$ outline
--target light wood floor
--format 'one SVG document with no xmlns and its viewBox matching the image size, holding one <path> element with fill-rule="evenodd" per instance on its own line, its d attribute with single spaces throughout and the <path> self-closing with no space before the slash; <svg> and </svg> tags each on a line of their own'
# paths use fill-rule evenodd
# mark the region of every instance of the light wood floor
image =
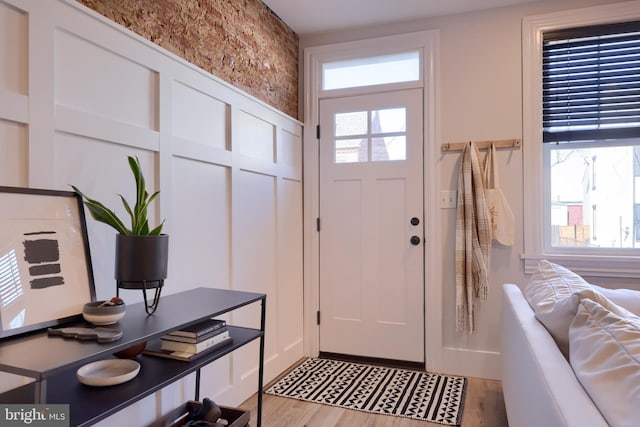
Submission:
<svg viewBox="0 0 640 427">
<path fill-rule="evenodd" d="M 439 424 L 384 415 L 375 415 L 363 412 L 301 401 L 293 399 L 263 394 L 262 427 L 332 427 L 336 426 L 345 427 L 443 427 Z M 501 385 L 500 381 L 493 381 L 468 377 L 468 381 L 461 427 L 508 427 Z M 251 410 L 251 417 L 250 426 L 256 427 L 256 419 L 257 395 L 254 395 L 240 406 L 245 410 Z"/>
</svg>

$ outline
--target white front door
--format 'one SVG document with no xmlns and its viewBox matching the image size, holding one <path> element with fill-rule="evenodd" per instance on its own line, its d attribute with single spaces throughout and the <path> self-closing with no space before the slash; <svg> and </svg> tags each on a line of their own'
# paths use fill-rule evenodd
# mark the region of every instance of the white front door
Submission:
<svg viewBox="0 0 640 427">
<path fill-rule="evenodd" d="M 320 100 L 320 351 L 334 353 L 419 362 L 424 362 L 424 315 L 423 174 L 423 128 L 422 89 L 411 89 L 375 94 Z"/>
</svg>

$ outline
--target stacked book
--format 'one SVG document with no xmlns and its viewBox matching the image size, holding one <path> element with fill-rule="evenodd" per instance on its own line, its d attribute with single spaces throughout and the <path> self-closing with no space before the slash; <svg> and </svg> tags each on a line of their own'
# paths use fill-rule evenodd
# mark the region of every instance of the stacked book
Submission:
<svg viewBox="0 0 640 427">
<path fill-rule="evenodd" d="M 145 354 L 187 361 L 193 360 L 197 357 L 231 343 L 232 339 L 227 328 L 226 321 L 212 318 L 200 322 L 169 333 L 162 336 L 160 342 L 149 345 L 144 352 Z"/>
</svg>

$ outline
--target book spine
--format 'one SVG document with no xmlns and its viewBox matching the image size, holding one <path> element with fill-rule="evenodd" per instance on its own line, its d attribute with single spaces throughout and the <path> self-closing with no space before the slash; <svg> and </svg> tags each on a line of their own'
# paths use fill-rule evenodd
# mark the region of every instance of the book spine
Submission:
<svg viewBox="0 0 640 427">
<path fill-rule="evenodd" d="M 221 328 L 219 328 L 209 333 L 196 337 L 187 337 L 178 335 L 170 334 L 166 334 L 161 337 L 163 340 L 167 340 L 187 343 L 196 344 L 219 334 L 226 332 L 228 327 L 224 326 Z"/>
<path fill-rule="evenodd" d="M 229 344 L 233 341 L 232 337 L 227 337 L 227 338 L 203 351 L 196 353 L 183 352 L 179 351 L 166 350 L 159 348 L 150 347 L 144 350 L 143 354 L 160 357 L 184 361 L 189 362 L 198 358 Z"/>
<path fill-rule="evenodd" d="M 195 332 L 189 331 L 177 330 L 169 333 L 168 335 L 172 335 L 179 336 L 194 338 L 204 335 L 222 328 L 226 326 L 226 321 L 222 321 L 216 324 L 210 325 L 202 329 Z"/>
<path fill-rule="evenodd" d="M 220 342 L 229 337 L 229 333 L 230 332 L 226 331 L 221 334 L 215 336 L 199 343 L 193 344 L 173 341 L 165 340 L 161 340 L 161 349 L 176 351 L 192 353 L 197 353 L 206 349 Z"/>
</svg>

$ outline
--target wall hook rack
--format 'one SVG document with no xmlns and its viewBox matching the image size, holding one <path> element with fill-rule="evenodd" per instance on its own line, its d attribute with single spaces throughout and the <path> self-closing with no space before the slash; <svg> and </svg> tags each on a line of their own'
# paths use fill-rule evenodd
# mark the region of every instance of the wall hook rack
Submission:
<svg viewBox="0 0 640 427">
<path fill-rule="evenodd" d="M 521 139 L 505 139 L 503 140 L 473 141 L 479 149 L 488 149 L 493 142 L 496 148 L 521 148 Z M 442 144 L 441 149 L 442 152 L 455 151 L 462 151 L 464 147 L 469 141 L 465 142 L 460 142 L 448 143 Z"/>
</svg>

